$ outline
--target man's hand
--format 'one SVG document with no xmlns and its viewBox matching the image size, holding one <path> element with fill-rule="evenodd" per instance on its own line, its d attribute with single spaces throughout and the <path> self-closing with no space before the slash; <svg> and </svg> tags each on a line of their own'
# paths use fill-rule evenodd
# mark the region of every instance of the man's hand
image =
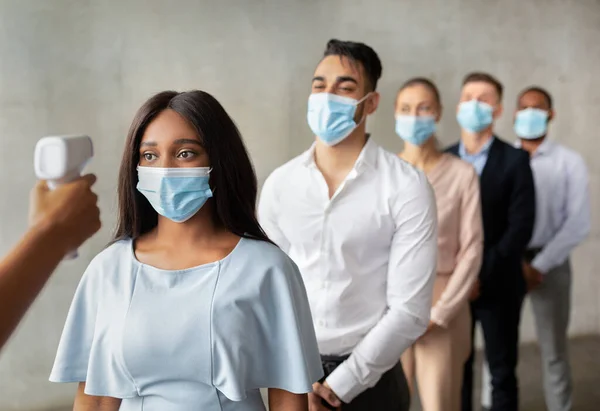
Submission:
<svg viewBox="0 0 600 411">
<path fill-rule="evenodd" d="M 313 392 L 309 394 L 309 411 L 327 411 L 332 408 L 337 410 L 341 409 L 341 402 L 336 395 L 325 381 L 323 384 L 317 382 L 313 384 Z M 322 400 L 324 400 L 331 405 L 331 408 L 327 408 L 326 406 L 322 404 Z"/>
<path fill-rule="evenodd" d="M 477 279 L 472 288 L 470 295 L 470 301 L 474 301 L 478 299 L 480 297 L 481 293 L 481 284 L 479 279 Z"/>
<path fill-rule="evenodd" d="M 70 183 L 62 185 L 54 190 L 50 190 L 45 181 L 38 182 L 31 192 L 30 199 L 30 210 L 29 215 L 30 225 L 57 232 L 56 238 L 63 243 L 65 253 L 78 248 L 81 244 L 98 231 L 101 226 L 99 209 L 97 205 L 97 196 L 90 190 L 96 180 L 96 176 L 89 174 Z"/>
<path fill-rule="evenodd" d="M 527 287 L 527 291 L 529 292 L 533 290 L 539 286 L 543 281 L 543 274 L 535 268 L 528 263 L 523 261 L 523 274 L 526 281 Z"/>
</svg>

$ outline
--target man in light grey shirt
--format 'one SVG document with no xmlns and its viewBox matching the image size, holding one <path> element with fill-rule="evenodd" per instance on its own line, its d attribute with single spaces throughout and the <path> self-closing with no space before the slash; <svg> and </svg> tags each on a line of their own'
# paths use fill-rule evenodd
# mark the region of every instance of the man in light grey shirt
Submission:
<svg viewBox="0 0 600 411">
<path fill-rule="evenodd" d="M 544 388 L 548 411 L 566 411 L 572 408 L 571 394 L 572 386 L 567 348 L 567 332 L 570 312 L 571 270 L 569 255 L 574 248 L 585 239 L 590 230 L 590 205 L 587 170 L 583 158 L 577 153 L 546 138 L 548 125 L 554 115 L 551 95 L 539 87 L 531 87 L 524 90 L 519 96 L 514 128 L 519 140 L 516 144 L 530 153 L 536 193 L 536 215 L 533 235 L 524 259 L 524 272 L 532 305 L 543 362 Z"/>
</svg>

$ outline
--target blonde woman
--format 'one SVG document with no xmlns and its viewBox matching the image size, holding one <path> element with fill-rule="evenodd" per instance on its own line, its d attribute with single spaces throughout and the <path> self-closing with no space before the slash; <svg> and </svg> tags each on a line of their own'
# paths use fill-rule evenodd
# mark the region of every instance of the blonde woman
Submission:
<svg viewBox="0 0 600 411">
<path fill-rule="evenodd" d="M 436 125 L 441 116 L 441 102 L 437 87 L 429 80 L 422 78 L 414 78 L 405 83 L 398 92 L 395 109 L 396 132 L 406 145 L 398 156 L 425 172 L 435 192 L 438 212 L 438 262 L 430 324 L 425 334 L 402 355 L 402 364 L 412 393 L 415 378 L 418 384 L 423 411 L 452 411 L 460 409 L 462 380 L 464 364 L 469 355 L 472 342 L 469 298 L 476 283 L 482 260 L 483 236 L 478 176 L 471 165 L 438 149 L 435 136 Z"/>
</svg>

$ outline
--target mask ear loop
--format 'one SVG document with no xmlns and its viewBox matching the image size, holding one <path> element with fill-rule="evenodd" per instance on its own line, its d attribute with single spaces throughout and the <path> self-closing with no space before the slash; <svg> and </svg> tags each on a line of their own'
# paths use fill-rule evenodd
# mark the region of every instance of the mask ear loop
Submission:
<svg viewBox="0 0 600 411">
<path fill-rule="evenodd" d="M 357 107 L 362 103 L 369 97 L 373 94 L 373 92 L 369 92 L 361 99 L 357 102 L 355 106 Z M 355 129 L 361 125 L 366 118 L 367 116 L 363 110 L 363 115 L 360 121 L 356 124 Z"/>
<path fill-rule="evenodd" d="M 207 172 L 207 174 L 209 178 L 209 182 L 210 182 L 210 175 L 213 170 L 213 169 L 211 166 Z M 209 186 L 209 187 L 213 195 L 214 198 L 214 194 L 216 190 L 216 187 L 214 188 L 210 186 L 210 183 Z"/>
<path fill-rule="evenodd" d="M 357 100 L 356 106 L 357 106 L 363 102 L 374 93 L 372 92 L 370 92 L 366 94 L 363 98 L 358 101 Z"/>
</svg>

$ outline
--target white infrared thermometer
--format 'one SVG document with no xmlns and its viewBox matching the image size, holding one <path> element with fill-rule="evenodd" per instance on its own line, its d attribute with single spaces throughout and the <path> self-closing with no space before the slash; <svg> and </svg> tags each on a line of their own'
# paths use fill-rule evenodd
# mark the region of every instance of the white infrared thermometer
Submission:
<svg viewBox="0 0 600 411">
<path fill-rule="evenodd" d="M 75 135 L 71 136 L 52 136 L 44 137 L 39 140 L 35 148 L 34 159 L 34 168 L 37 179 L 46 180 L 49 188 L 52 190 L 61 185 L 72 181 L 80 177 L 84 168 L 93 156 L 93 144 L 91 138 L 85 135 Z M 77 250 L 67 254 L 66 259 L 73 259 L 77 257 Z"/>
</svg>

